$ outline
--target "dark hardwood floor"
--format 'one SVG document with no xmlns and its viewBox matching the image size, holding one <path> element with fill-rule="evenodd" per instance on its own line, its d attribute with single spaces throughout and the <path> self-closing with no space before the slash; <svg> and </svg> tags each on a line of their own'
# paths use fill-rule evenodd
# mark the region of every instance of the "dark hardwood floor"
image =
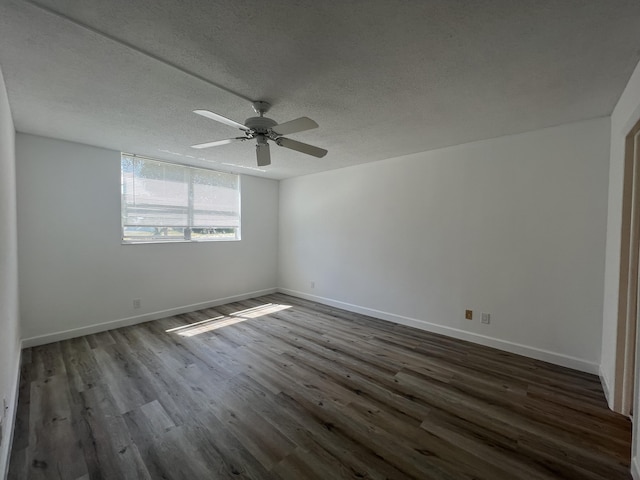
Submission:
<svg viewBox="0 0 640 480">
<path fill-rule="evenodd" d="M 629 479 L 630 421 L 609 411 L 597 377 L 507 353 L 278 294 L 24 350 L 17 420 L 9 479 L 319 479 L 572 479 Z"/>
</svg>

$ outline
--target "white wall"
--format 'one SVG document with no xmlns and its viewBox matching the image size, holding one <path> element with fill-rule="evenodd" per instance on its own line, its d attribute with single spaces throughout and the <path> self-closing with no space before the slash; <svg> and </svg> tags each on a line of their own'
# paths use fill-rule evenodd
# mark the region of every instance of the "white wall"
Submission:
<svg viewBox="0 0 640 480">
<path fill-rule="evenodd" d="M 3 438 L 0 447 L 0 478 L 4 478 L 8 467 L 9 448 L 13 426 L 19 371 L 20 340 L 19 317 L 17 250 L 16 224 L 15 137 L 15 133 L 2 72 L 0 70 L 0 416 L 3 420 Z M 9 409 L 3 413 L 2 399 L 6 399 L 9 404 Z"/>
<path fill-rule="evenodd" d="M 273 290 L 277 283 L 278 185 L 277 181 L 248 177 L 242 177 L 242 242 L 122 245 L 120 239 L 120 152 L 19 133 L 16 138 L 20 283 L 20 299 L 23 337 L 28 345 L 79 335 L 144 319 L 161 317 L 173 312 L 190 310 L 227 300 Z M 133 309 L 133 298 L 141 299 L 142 309 Z"/>
<path fill-rule="evenodd" d="M 469 144 L 282 181 L 280 188 L 280 226 L 279 283 L 284 291 L 331 304 L 597 373 L 600 357 L 610 120 L 604 118 Z M 492 314 L 490 326 L 480 324 L 480 311 Z M 464 320 L 464 309 L 474 309 L 474 321 Z"/>
<path fill-rule="evenodd" d="M 602 345 L 601 376 L 609 392 L 613 392 L 615 385 L 616 344 L 617 334 L 621 236 L 622 220 L 622 204 L 625 137 L 640 118 L 640 64 L 638 64 L 611 116 L 611 137 L 607 233 Z M 633 465 L 635 478 L 640 478 L 637 456 L 639 436 L 638 422 L 634 422 Z M 639 412 L 638 394 L 635 398 L 634 411 Z M 640 377 L 636 371 L 636 393 Z M 611 407 L 612 400 L 611 395 L 609 401 Z M 640 349 L 640 341 L 637 345 Z"/>
</svg>

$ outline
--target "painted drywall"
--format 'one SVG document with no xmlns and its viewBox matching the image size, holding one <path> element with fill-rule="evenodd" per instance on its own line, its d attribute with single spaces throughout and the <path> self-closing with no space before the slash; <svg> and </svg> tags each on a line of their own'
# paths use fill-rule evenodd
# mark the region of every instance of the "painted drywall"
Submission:
<svg viewBox="0 0 640 480">
<path fill-rule="evenodd" d="M 279 285 L 283 291 L 339 306 L 597 373 L 600 357 L 610 120 L 602 118 L 484 141 L 328 172 L 285 180 L 280 185 Z M 491 313 L 490 325 L 480 323 L 480 312 Z M 474 310 L 474 320 L 464 320 L 465 308 Z"/>
<path fill-rule="evenodd" d="M 277 282 L 278 187 L 277 181 L 247 176 L 241 178 L 242 241 L 165 244 L 122 245 L 120 239 L 120 153 L 115 151 L 19 133 L 16 138 L 20 299 L 23 337 L 28 344 L 40 343 L 187 310 L 227 300 L 274 290 Z M 141 308 L 133 309 L 133 299 L 141 299 Z"/>
<path fill-rule="evenodd" d="M 0 70 L 0 333 L 0 418 L 3 424 L 3 434 L 0 449 L 0 478 L 5 478 L 8 462 L 9 451 L 15 415 L 17 389 L 19 376 L 20 335 L 19 320 L 17 244 L 16 229 L 17 224 L 16 213 L 15 137 L 15 132 L 3 76 Z M 4 411 L 2 400 L 7 399 L 8 409 Z"/>
<path fill-rule="evenodd" d="M 605 280 L 603 315 L 601 375 L 606 390 L 611 393 L 617 388 L 615 383 L 617 326 L 618 322 L 618 309 L 622 215 L 622 200 L 624 171 L 625 139 L 628 133 L 640 119 L 640 64 L 638 64 L 619 100 L 611 116 L 611 137 L 609 183 Z M 633 439 L 632 452 L 634 469 L 638 464 L 637 455 L 640 431 L 636 421 L 633 428 Z M 635 397 L 634 411 L 639 412 L 638 393 Z M 640 378 L 636 361 L 636 392 Z M 608 398 L 610 406 L 613 407 L 612 394 Z M 640 340 L 636 345 L 640 347 Z"/>
</svg>

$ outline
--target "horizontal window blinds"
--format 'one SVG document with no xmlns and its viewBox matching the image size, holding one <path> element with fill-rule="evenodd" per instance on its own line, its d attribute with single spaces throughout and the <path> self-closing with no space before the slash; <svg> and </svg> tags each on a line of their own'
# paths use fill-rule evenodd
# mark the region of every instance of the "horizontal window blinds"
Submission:
<svg viewBox="0 0 640 480">
<path fill-rule="evenodd" d="M 240 212 L 239 181 L 239 176 L 219 172 L 196 170 L 193 175 L 193 227 L 206 226 L 239 227 Z"/>
<path fill-rule="evenodd" d="M 188 227 L 189 187 L 189 173 L 187 168 L 180 166 L 137 157 L 130 158 L 131 166 L 130 171 L 123 170 L 123 182 L 124 226 L 173 226 Z"/>
<path fill-rule="evenodd" d="M 121 160 L 122 186 L 122 217 L 123 239 L 130 241 L 175 240 L 193 240 L 193 233 L 201 240 L 228 239 L 232 232 L 235 239 L 239 239 L 240 217 L 240 193 L 239 176 L 232 174 L 174 164 L 132 155 L 122 154 Z"/>
</svg>

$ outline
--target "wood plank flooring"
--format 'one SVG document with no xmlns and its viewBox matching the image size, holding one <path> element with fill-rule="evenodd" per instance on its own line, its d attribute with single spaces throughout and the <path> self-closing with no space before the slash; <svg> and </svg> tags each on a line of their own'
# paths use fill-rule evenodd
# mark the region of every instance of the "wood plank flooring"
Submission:
<svg viewBox="0 0 640 480">
<path fill-rule="evenodd" d="M 9 479 L 313 479 L 528 479 L 629 479 L 630 421 L 607 410 L 598 377 L 283 295 L 277 294 L 24 350 L 17 417 Z"/>
</svg>

